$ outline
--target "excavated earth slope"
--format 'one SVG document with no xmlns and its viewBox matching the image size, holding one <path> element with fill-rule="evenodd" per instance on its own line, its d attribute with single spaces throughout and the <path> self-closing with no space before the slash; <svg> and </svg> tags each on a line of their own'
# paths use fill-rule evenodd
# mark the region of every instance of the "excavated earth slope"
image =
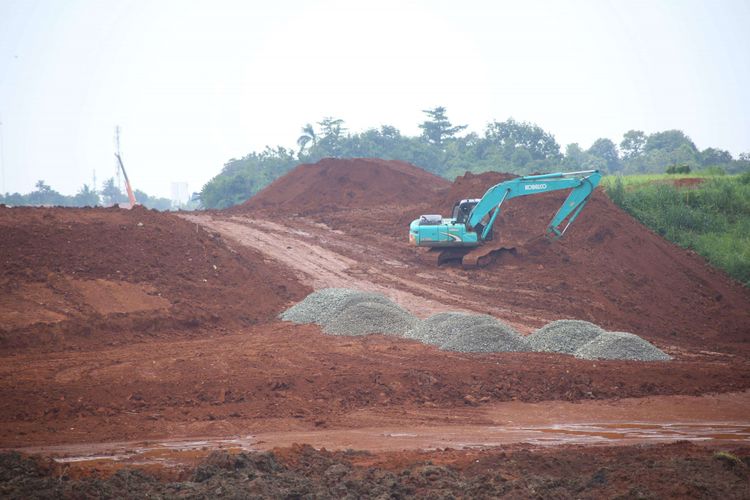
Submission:
<svg viewBox="0 0 750 500">
<path fill-rule="evenodd" d="M 555 192 L 512 199 L 506 202 L 496 224 L 495 237 L 518 250 L 516 255 L 503 254 L 493 264 L 481 270 L 465 271 L 450 264 L 436 271 L 417 260 L 417 250 L 407 243 L 408 223 L 423 213 L 449 213 L 454 201 L 464 198 L 481 197 L 490 186 L 514 176 L 492 172 L 478 175 L 468 174 L 459 178 L 448 188 L 434 195 L 434 203 L 418 203 L 405 207 L 386 206 L 333 212 L 311 212 L 314 219 L 354 237 L 364 245 L 386 249 L 389 256 L 408 265 L 408 269 L 393 271 L 411 276 L 417 273 L 435 273 L 434 287 L 441 287 L 457 297 L 471 298 L 490 307 L 500 304 L 511 314 L 515 311 L 532 320 L 529 326 L 538 327 L 551 320 L 572 318 L 591 321 L 609 330 L 630 331 L 651 340 L 712 350 L 718 344 L 739 342 L 746 345 L 750 337 L 750 291 L 694 253 L 670 243 L 644 226 L 611 202 L 602 191 L 598 190 L 562 239 L 552 242 L 542 238 L 547 224 L 567 196 L 567 192 Z"/>
<path fill-rule="evenodd" d="M 181 333 L 203 328 L 249 325 L 272 318 L 291 301 L 303 297 L 310 290 L 299 284 L 288 271 L 251 249 L 230 247 L 218 236 L 173 215 L 137 208 L 131 211 L 116 209 L 4 208 L 0 209 L 0 291 L 0 346 L 8 348 L 38 345 L 41 350 L 72 342 L 100 344 L 113 339 L 122 340 L 129 335 L 158 336 L 168 332 Z"/>
</svg>

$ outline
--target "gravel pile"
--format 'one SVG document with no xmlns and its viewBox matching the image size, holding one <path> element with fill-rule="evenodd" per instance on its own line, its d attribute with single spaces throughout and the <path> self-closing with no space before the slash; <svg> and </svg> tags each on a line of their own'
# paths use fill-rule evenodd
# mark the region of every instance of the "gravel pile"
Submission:
<svg viewBox="0 0 750 500">
<path fill-rule="evenodd" d="M 300 302 L 278 315 L 281 319 L 297 323 L 314 323 L 322 326 L 324 332 L 333 335 L 364 335 L 372 333 L 378 333 L 402 336 L 407 332 L 415 328 L 419 322 L 418 319 L 383 295 L 342 288 L 328 288 L 313 292 Z"/>
<path fill-rule="evenodd" d="M 525 338 L 512 328 L 489 315 L 454 312 L 439 313 L 421 321 L 383 295 L 342 288 L 328 288 L 313 292 L 300 302 L 279 315 L 281 319 L 297 323 L 315 323 L 322 326 L 324 332 L 333 335 L 345 335 L 358 336 L 375 333 L 399 336 L 438 346 L 442 349 L 461 352 L 515 352 L 532 351 L 571 354 L 583 359 L 658 361 L 671 360 L 669 356 L 647 341 L 634 334 L 622 332 L 608 332 L 589 322 L 577 320 L 560 320 L 551 322 Z"/>
<path fill-rule="evenodd" d="M 487 323 L 496 323 L 497 321 L 494 317 L 487 315 L 460 313 L 456 312 L 437 313 L 426 319 L 420 323 L 413 329 L 404 336 L 428 344 L 441 346 L 457 335 L 462 333 L 475 326 Z"/>
<path fill-rule="evenodd" d="M 419 320 L 405 310 L 393 303 L 388 304 L 376 302 L 358 302 L 346 308 L 327 322 L 324 327 L 325 332 L 334 335 L 365 335 L 375 333 L 402 336 L 415 327 Z"/>
<path fill-rule="evenodd" d="M 456 334 L 441 345 L 441 349 L 462 352 L 522 352 L 532 350 L 526 341 L 511 327 L 499 321 L 480 323 Z"/>
<path fill-rule="evenodd" d="M 590 322 L 578 320 L 558 320 L 552 322 L 537 330 L 526 338 L 532 350 L 540 352 L 552 352 L 569 354 L 573 354 L 582 346 L 593 340 L 601 334 L 605 332 L 602 328 Z"/>
<path fill-rule="evenodd" d="M 311 293 L 306 298 L 279 315 L 281 319 L 297 323 L 315 323 L 324 326 L 336 316 L 349 307 L 362 302 L 369 302 L 394 305 L 388 298 L 380 294 L 365 292 L 343 288 L 326 288 Z"/>
<path fill-rule="evenodd" d="M 667 361 L 672 358 L 647 341 L 632 333 L 620 332 L 604 332 L 579 348 L 574 355 L 579 358 L 593 360 L 597 359 L 616 360 L 659 361 Z"/>
</svg>

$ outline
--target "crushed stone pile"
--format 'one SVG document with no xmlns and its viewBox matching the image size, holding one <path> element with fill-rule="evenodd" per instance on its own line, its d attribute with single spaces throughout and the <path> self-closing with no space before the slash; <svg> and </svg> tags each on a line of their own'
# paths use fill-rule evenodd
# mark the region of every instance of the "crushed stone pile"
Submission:
<svg viewBox="0 0 750 500">
<path fill-rule="evenodd" d="M 595 324 L 579 320 L 559 320 L 551 322 L 527 337 L 523 337 L 513 328 L 490 315 L 455 312 L 438 313 L 422 321 L 417 318 L 382 294 L 343 288 L 326 288 L 314 292 L 279 315 L 281 319 L 297 323 L 314 323 L 320 325 L 325 333 L 332 335 L 359 336 L 371 334 L 382 334 L 398 336 L 437 346 L 444 350 L 460 352 L 547 352 L 571 354 L 583 359 L 666 361 L 672 358 L 638 335 L 622 332 L 607 332 Z"/>
<path fill-rule="evenodd" d="M 402 308 L 393 303 L 389 304 L 376 302 L 358 302 L 346 308 L 327 322 L 324 327 L 324 332 L 335 335 L 365 335 L 375 333 L 402 336 L 408 331 L 414 328 L 419 320 Z"/>
<path fill-rule="evenodd" d="M 462 352 L 523 352 L 532 350 L 525 339 L 511 327 L 501 322 L 497 321 L 477 324 L 453 336 L 441 345 L 441 349 Z"/>
<path fill-rule="evenodd" d="M 446 312 L 433 315 L 423 321 L 405 335 L 408 338 L 420 341 L 427 344 L 441 346 L 455 336 L 475 326 L 486 323 L 493 323 L 498 321 L 490 315 L 478 314 L 471 314 L 456 312 Z"/>
<path fill-rule="evenodd" d="M 559 320 L 549 323 L 528 336 L 526 338 L 532 350 L 539 352 L 552 352 L 570 354 L 574 354 L 580 347 L 596 338 L 606 331 L 591 322 L 576 320 Z"/>
<path fill-rule="evenodd" d="M 669 361 L 671 357 L 647 341 L 635 334 L 623 332 L 604 332 L 582 346 L 575 352 L 575 356 L 579 358 L 593 360 L 597 359 L 612 360 L 661 361 Z"/>
<path fill-rule="evenodd" d="M 420 323 L 418 319 L 383 295 L 375 293 L 343 288 L 327 288 L 313 292 L 304 299 L 279 315 L 281 319 L 297 323 L 314 323 L 322 326 L 325 333 L 336 335 L 362 335 L 377 333 L 402 336 Z"/>
<path fill-rule="evenodd" d="M 343 311 L 356 304 L 363 302 L 379 303 L 396 306 L 384 295 L 344 288 L 326 288 L 311 293 L 306 298 L 279 315 L 281 319 L 297 323 L 313 323 L 321 325 L 325 325 Z"/>
</svg>

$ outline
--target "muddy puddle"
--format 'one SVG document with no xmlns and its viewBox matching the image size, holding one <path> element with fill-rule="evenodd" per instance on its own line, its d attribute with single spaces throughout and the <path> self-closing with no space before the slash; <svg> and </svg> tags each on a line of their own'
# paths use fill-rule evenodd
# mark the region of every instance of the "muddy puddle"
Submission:
<svg viewBox="0 0 750 500">
<path fill-rule="evenodd" d="M 417 449 L 421 450 L 482 448 L 519 443 L 548 446 L 569 445 L 626 445 L 678 441 L 725 443 L 750 443 L 750 424 L 720 422 L 692 423 L 640 423 L 636 422 L 608 423 L 581 423 L 538 426 L 467 426 L 421 427 L 392 429 L 374 428 L 260 433 L 243 437 L 108 443 L 79 444 L 30 447 L 19 451 L 50 456 L 59 462 L 92 465 L 102 462 L 114 462 L 130 465 L 158 464 L 169 467 L 196 462 L 214 450 L 223 450 L 231 452 L 267 450 L 299 443 L 308 443 L 317 448 L 325 448 L 329 450 L 363 449 L 375 452 Z"/>
</svg>

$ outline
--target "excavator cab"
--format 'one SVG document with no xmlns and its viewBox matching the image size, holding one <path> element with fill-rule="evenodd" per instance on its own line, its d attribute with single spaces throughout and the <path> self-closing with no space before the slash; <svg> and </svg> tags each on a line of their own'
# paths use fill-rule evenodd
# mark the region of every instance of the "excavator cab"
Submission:
<svg viewBox="0 0 750 500">
<path fill-rule="evenodd" d="M 452 212 L 452 218 L 455 224 L 465 224 L 468 220 L 472 210 L 479 203 L 480 199 L 464 199 L 455 203 Z"/>
</svg>

